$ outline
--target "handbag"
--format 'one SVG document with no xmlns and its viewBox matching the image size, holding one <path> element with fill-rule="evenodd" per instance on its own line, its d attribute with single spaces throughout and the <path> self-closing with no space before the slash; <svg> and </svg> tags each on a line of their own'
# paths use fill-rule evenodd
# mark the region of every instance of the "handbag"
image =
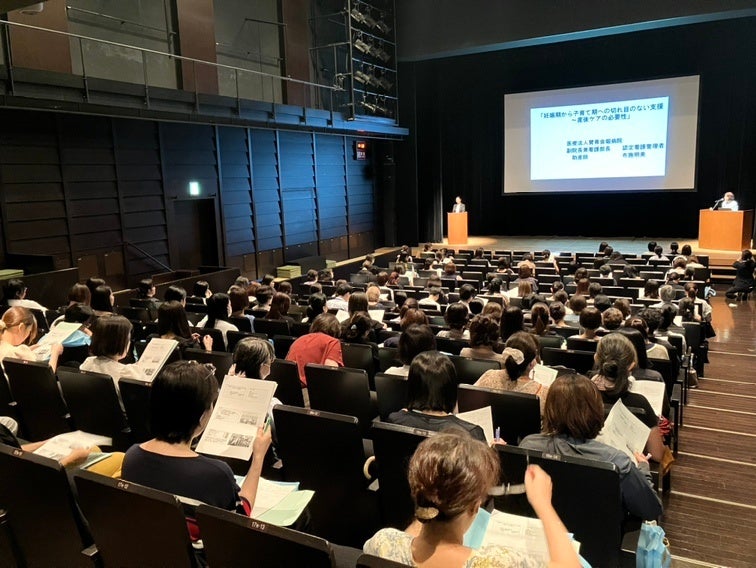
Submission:
<svg viewBox="0 0 756 568">
<path fill-rule="evenodd" d="M 669 568 L 671 565 L 671 554 L 669 548 L 669 542 L 662 527 L 658 526 L 655 521 L 647 521 L 642 524 L 636 552 L 636 568 Z"/>
</svg>

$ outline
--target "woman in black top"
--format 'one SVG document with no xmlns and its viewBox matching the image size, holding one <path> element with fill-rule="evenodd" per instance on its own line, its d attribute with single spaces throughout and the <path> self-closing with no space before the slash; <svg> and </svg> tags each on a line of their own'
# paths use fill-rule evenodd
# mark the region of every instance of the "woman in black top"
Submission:
<svg viewBox="0 0 756 568">
<path fill-rule="evenodd" d="M 209 335 L 205 335 L 202 339 L 202 345 L 200 345 L 200 337 L 197 333 L 192 334 L 190 329 L 185 310 L 181 303 L 177 301 L 168 301 L 160 305 L 157 316 L 158 322 L 158 333 L 161 339 L 172 339 L 178 341 L 182 356 L 185 350 L 191 348 L 204 348 L 209 351 L 212 349 L 212 339 Z"/>
<path fill-rule="evenodd" d="M 486 442 L 482 428 L 460 419 L 452 414 L 457 401 L 457 382 L 455 368 L 448 357 L 436 351 L 427 351 L 416 355 L 411 364 L 408 377 L 408 407 L 389 415 L 388 422 L 433 431 L 441 431 L 449 428 L 465 430 L 474 438 Z"/>
<path fill-rule="evenodd" d="M 626 407 L 638 410 L 634 413 L 638 419 L 651 429 L 646 446 L 645 451 L 650 452 L 652 457 L 656 461 L 661 461 L 665 449 L 656 414 L 647 399 L 642 395 L 629 391 L 631 371 L 637 366 L 637 359 L 635 349 L 630 340 L 621 334 L 615 332 L 602 337 L 597 347 L 592 381 L 601 392 L 605 407 L 610 408 L 620 399 Z"/>
<path fill-rule="evenodd" d="M 733 266 L 736 270 L 736 275 L 732 287 L 725 292 L 726 297 L 732 299 L 741 294 L 745 294 L 752 290 L 756 284 L 754 277 L 754 271 L 756 264 L 754 261 L 752 252 L 747 249 L 742 251 L 740 260 L 733 263 Z"/>
</svg>

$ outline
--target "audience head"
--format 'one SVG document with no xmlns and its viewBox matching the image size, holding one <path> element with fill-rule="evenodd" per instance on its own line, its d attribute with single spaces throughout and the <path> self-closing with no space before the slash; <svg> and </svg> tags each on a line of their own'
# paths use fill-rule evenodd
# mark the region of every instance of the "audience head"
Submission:
<svg viewBox="0 0 756 568">
<path fill-rule="evenodd" d="M 143 299 L 154 297 L 155 293 L 155 287 L 152 278 L 147 278 L 142 280 L 138 283 L 137 290 L 137 297 Z"/>
<path fill-rule="evenodd" d="M 341 327 L 335 315 L 328 313 L 320 313 L 312 322 L 310 328 L 310 333 L 322 333 L 338 339 L 341 333 Z"/>
<path fill-rule="evenodd" d="M 585 278 L 581 278 L 576 280 L 576 289 L 574 293 L 576 295 L 589 295 L 589 288 L 591 284 L 589 278 Z"/>
<path fill-rule="evenodd" d="M 659 298 L 659 282 L 654 279 L 650 279 L 645 282 L 644 288 L 644 298 Z"/>
<path fill-rule="evenodd" d="M 128 352 L 131 337 L 132 325 L 125 317 L 118 315 L 102 317 L 97 319 L 92 328 L 92 338 L 90 348 L 90 353 L 95 356 L 100 357 L 105 357 L 117 360 L 124 358 Z"/>
<path fill-rule="evenodd" d="M 604 294 L 597 294 L 594 299 L 594 307 L 598 309 L 601 313 L 612 306 L 612 301 L 609 297 Z"/>
<path fill-rule="evenodd" d="M 201 433 L 206 426 L 218 395 L 218 384 L 212 369 L 205 365 L 192 361 L 179 361 L 165 366 L 152 383 L 150 395 L 150 425 L 153 436 L 159 441 L 171 444 L 187 443 Z"/>
<path fill-rule="evenodd" d="M 471 320 L 469 328 L 470 330 L 470 347 L 474 348 L 482 346 L 493 347 L 500 337 L 499 323 L 489 316 L 477 315 Z"/>
<path fill-rule="evenodd" d="M 631 371 L 637 364 L 637 358 L 635 350 L 630 340 L 621 334 L 617 333 L 612 333 L 605 336 L 599 341 L 594 359 L 594 370 L 611 384 L 611 387 L 606 389 L 608 394 L 619 397 L 629 389 L 629 376 Z"/>
<path fill-rule="evenodd" d="M 434 350 L 428 350 L 417 354 L 411 362 L 408 378 L 408 400 L 407 409 L 421 411 L 441 411 L 449 413 L 453 412 L 457 399 L 457 378 L 455 368 L 448 357 Z"/>
<path fill-rule="evenodd" d="M 613 277 L 613 272 L 612 267 L 608 264 L 604 264 L 600 266 L 598 270 L 601 276 L 602 277 L 609 278 Z"/>
<path fill-rule="evenodd" d="M 648 328 L 648 335 L 650 339 L 653 335 L 658 328 L 661 322 L 661 313 L 659 309 L 649 307 L 642 310 L 637 315 L 644 320 Z"/>
<path fill-rule="evenodd" d="M 682 321 L 694 321 L 696 318 L 695 303 L 690 297 L 686 297 L 681 299 L 678 305 L 677 313 L 682 317 Z"/>
<path fill-rule="evenodd" d="M 524 327 L 524 315 L 521 308 L 516 306 L 509 306 L 504 310 L 500 324 L 500 333 L 501 339 L 505 340 L 515 333 L 523 331 Z"/>
<path fill-rule="evenodd" d="M 261 285 L 257 290 L 255 294 L 255 298 L 257 302 L 257 307 L 263 307 L 270 304 L 274 294 L 274 291 L 272 287 L 268 285 Z"/>
<path fill-rule="evenodd" d="M 576 293 L 569 299 L 569 306 L 575 315 L 579 315 L 583 309 L 587 308 L 587 302 L 586 297 L 580 294 Z"/>
<path fill-rule="evenodd" d="M 436 343 L 434 335 L 428 326 L 422 325 L 412 325 L 403 331 L 399 338 L 398 347 L 398 353 L 400 361 L 405 365 L 409 365 L 417 355 L 423 352 L 436 350 Z"/>
<path fill-rule="evenodd" d="M 427 315 L 421 310 L 417 308 L 407 308 L 400 317 L 400 327 L 403 331 L 412 325 L 428 325 L 429 323 Z"/>
<path fill-rule="evenodd" d="M 451 329 L 460 330 L 464 329 L 467 324 L 468 315 L 469 313 L 467 307 L 463 304 L 458 302 L 449 305 L 446 310 L 444 317 L 445 322 Z"/>
<path fill-rule="evenodd" d="M 654 252 L 656 256 L 662 257 L 663 249 L 661 246 L 656 246 L 653 250 L 652 252 Z"/>
<path fill-rule="evenodd" d="M 604 252 L 605 257 L 611 257 L 611 256 L 614 252 L 613 246 L 607 245 L 604 250 L 603 252 Z"/>
<path fill-rule="evenodd" d="M 468 284 L 463 284 L 459 289 L 459 297 L 460 301 L 464 302 L 468 302 L 474 297 L 475 293 L 475 289 L 472 285 Z"/>
<path fill-rule="evenodd" d="M 600 253 L 604 253 L 607 247 L 609 246 L 607 242 L 603 241 L 599 244 L 598 248 L 598 252 Z"/>
<path fill-rule="evenodd" d="M 268 273 L 266 273 L 261 280 L 261 284 L 264 286 L 269 286 L 273 287 L 274 282 L 275 278 L 275 275 Z"/>
<path fill-rule="evenodd" d="M 233 285 L 238 286 L 244 289 L 248 287 L 250 282 L 248 278 L 244 276 L 240 275 L 235 280 Z"/>
<path fill-rule="evenodd" d="M 674 241 L 670 243 L 670 249 L 673 254 L 677 254 L 678 249 L 679 249 L 679 243 Z"/>
<path fill-rule="evenodd" d="M 350 295 L 348 303 L 348 309 L 349 315 L 359 311 L 363 312 L 367 312 L 369 308 L 368 303 L 368 299 L 367 295 L 363 292 L 355 292 Z"/>
<path fill-rule="evenodd" d="M 192 296 L 202 298 L 208 298 L 211 294 L 208 281 L 200 280 L 195 282 L 193 286 Z"/>
<path fill-rule="evenodd" d="M 389 274 L 385 271 L 380 271 L 376 277 L 376 283 L 377 283 L 379 287 L 385 287 L 388 282 L 389 278 Z"/>
<path fill-rule="evenodd" d="M 64 314 L 64 321 L 68 323 L 76 323 L 83 324 L 86 328 L 92 323 L 94 314 L 90 306 L 82 303 L 73 303 L 66 308 Z"/>
<path fill-rule="evenodd" d="M 560 301 L 555 301 L 549 304 L 549 314 L 554 323 L 561 323 L 566 315 L 566 309 L 564 304 Z"/>
<path fill-rule="evenodd" d="M 662 302 L 666 303 L 670 303 L 674 300 L 675 296 L 675 291 L 673 287 L 669 285 L 663 285 L 659 290 L 659 297 Z"/>
<path fill-rule="evenodd" d="M 588 269 L 582 266 L 580 266 L 575 270 L 574 277 L 575 282 L 576 282 L 581 279 L 585 278 L 589 278 Z"/>
<path fill-rule="evenodd" d="M 90 291 L 90 295 L 94 293 L 95 289 L 100 286 L 105 286 L 106 282 L 104 279 L 96 277 L 89 277 L 85 283 L 85 284 Z"/>
<path fill-rule="evenodd" d="M 554 295 L 554 301 L 562 303 L 565 307 L 569 302 L 569 297 L 566 291 L 564 290 L 558 290 Z"/>
<path fill-rule="evenodd" d="M 747 261 L 752 259 L 753 257 L 751 250 L 747 249 L 746 249 L 742 251 L 741 256 L 741 260 L 743 261 Z"/>
<path fill-rule="evenodd" d="M 495 320 L 497 325 L 497 329 L 499 328 L 501 317 L 503 313 L 503 309 L 502 305 L 494 301 L 488 301 L 482 310 L 482 315 L 491 317 Z"/>
<path fill-rule="evenodd" d="M 650 252 L 656 252 L 656 249 L 659 248 L 656 241 L 650 241 L 647 246 L 647 250 Z"/>
<path fill-rule="evenodd" d="M 164 301 L 168 302 L 172 301 L 176 301 L 181 303 L 182 305 L 185 304 L 187 294 L 185 289 L 179 286 L 171 285 L 166 290 L 164 294 Z"/>
<path fill-rule="evenodd" d="M 518 267 L 518 276 L 520 279 L 524 279 L 531 278 L 532 276 L 532 270 L 530 266 L 523 264 Z"/>
<path fill-rule="evenodd" d="M 449 262 L 445 264 L 443 269 L 445 276 L 449 277 L 450 276 L 455 276 L 456 274 L 456 267 L 454 263 L 453 262 Z"/>
<path fill-rule="evenodd" d="M 282 281 L 278 283 L 277 288 L 278 291 L 287 295 L 290 296 L 292 295 L 293 289 L 291 282 L 287 281 Z"/>
<path fill-rule="evenodd" d="M 347 300 L 349 296 L 352 292 L 352 286 L 344 281 L 340 281 L 335 289 L 335 296 Z"/>
<path fill-rule="evenodd" d="M 311 269 L 307 271 L 305 279 L 306 282 L 316 282 L 318 279 L 318 271 L 314 269 Z"/>
<path fill-rule="evenodd" d="M 37 322 L 33 313 L 28 309 L 21 307 L 12 307 L 5 311 L 0 321 L 0 331 L 3 341 L 10 343 L 15 346 L 23 344 L 29 344 L 36 339 L 37 331 Z"/>
<path fill-rule="evenodd" d="M 664 304 L 660 309 L 661 321 L 658 329 L 661 331 L 666 331 L 673 323 L 674 319 L 677 314 L 677 307 L 672 304 Z"/>
<path fill-rule="evenodd" d="M 623 314 L 623 319 L 629 317 L 631 313 L 631 305 L 629 299 L 625 298 L 616 298 L 613 304 L 613 307 L 619 310 Z"/>
<path fill-rule="evenodd" d="M 511 267 L 510 261 L 508 257 L 502 256 L 498 258 L 497 263 L 497 268 L 501 270 L 509 270 Z"/>
<path fill-rule="evenodd" d="M 531 311 L 531 323 L 534 333 L 540 336 L 545 334 L 549 330 L 550 316 L 549 308 L 545 303 L 539 302 L 532 306 Z"/>
<path fill-rule="evenodd" d="M 207 318 L 205 327 L 211 328 L 215 326 L 216 321 L 220 320 L 227 321 L 231 313 L 231 308 L 230 299 L 228 295 L 224 293 L 215 293 L 207 299 Z"/>
<path fill-rule="evenodd" d="M 248 378 L 255 379 L 265 379 L 270 373 L 272 364 L 275 358 L 275 353 L 273 347 L 270 342 L 264 339 L 255 337 L 247 337 L 240 340 L 235 347 L 233 355 L 234 371 L 236 375 L 243 375 Z"/>
<path fill-rule="evenodd" d="M 376 285 L 369 285 L 367 288 L 366 293 L 369 304 L 375 304 L 379 302 L 381 293 L 380 288 Z"/>
<path fill-rule="evenodd" d="M 687 259 L 683 256 L 676 256 L 673 261 L 672 264 L 673 268 L 679 268 L 683 269 L 685 268 L 687 263 Z"/>
<path fill-rule="evenodd" d="M 684 244 L 686 245 L 683 245 L 680 251 L 682 255 L 686 256 L 691 256 L 692 254 L 692 247 L 688 244 Z"/>
<path fill-rule="evenodd" d="M 236 285 L 232 285 L 227 292 L 230 300 L 232 315 L 244 316 L 244 312 L 249 306 L 249 298 L 246 289 Z"/>
<path fill-rule="evenodd" d="M 166 301 L 161 304 L 158 309 L 158 334 L 162 336 L 170 334 L 180 338 L 191 339 L 191 332 L 184 307 L 179 301 Z"/>
<path fill-rule="evenodd" d="M 612 331 L 620 328 L 624 320 L 624 316 L 620 310 L 613 307 L 611 307 L 602 312 L 601 316 L 602 322 L 602 327 L 608 331 Z"/>
<path fill-rule="evenodd" d="M 596 282 L 593 282 L 588 285 L 588 294 L 590 298 L 594 298 L 599 294 L 602 292 L 602 285 Z"/>
<path fill-rule="evenodd" d="M 558 377 L 552 384 L 544 404 L 543 423 L 543 430 L 546 434 L 554 436 L 566 436 L 579 440 L 590 440 L 596 438 L 604 425 L 604 407 L 601 395 L 595 385 L 583 375 L 575 374 L 568 374 Z"/>
<path fill-rule="evenodd" d="M 523 280 L 518 283 L 518 297 L 523 298 L 533 293 L 532 285 L 529 281 Z"/>
<path fill-rule="evenodd" d="M 91 296 L 90 304 L 93 310 L 101 312 L 113 312 L 114 302 L 114 296 L 110 286 L 101 285 L 95 289 Z"/>
<path fill-rule="evenodd" d="M 601 312 L 596 307 L 588 306 L 580 312 L 579 321 L 580 327 L 587 331 L 595 332 L 601 325 L 602 321 Z"/>
<path fill-rule="evenodd" d="M 638 272 L 637 268 L 633 265 L 629 264 L 625 264 L 623 270 L 624 276 L 628 278 L 637 278 L 638 276 Z"/>
<path fill-rule="evenodd" d="M 527 375 L 532 368 L 537 362 L 539 347 L 539 342 L 533 335 L 525 332 L 516 332 L 506 341 L 505 348 L 502 354 L 505 360 L 504 367 L 510 380 L 515 381 L 519 378 Z"/>
<path fill-rule="evenodd" d="M 78 284 L 73 285 L 69 291 L 68 295 L 68 299 L 69 303 L 90 305 L 91 301 L 91 293 L 89 289 L 86 285 L 76 283 Z"/>
<path fill-rule="evenodd" d="M 453 521 L 463 514 L 468 514 L 472 519 L 479 506 L 487 499 L 489 490 L 498 483 L 500 474 L 499 459 L 495 451 L 484 443 L 473 439 L 466 432 L 447 430 L 426 439 L 420 444 L 411 459 L 408 470 L 408 479 L 411 493 L 415 506 L 415 515 L 420 523 L 434 525 Z"/>
<path fill-rule="evenodd" d="M 321 293 L 310 294 L 308 301 L 308 306 L 306 311 L 306 315 L 309 321 L 311 322 L 319 315 L 325 312 L 327 299 L 325 295 Z"/>
<path fill-rule="evenodd" d="M 279 319 L 287 315 L 291 304 L 291 300 L 289 296 L 281 292 L 276 292 L 271 301 L 270 309 L 266 317 L 269 319 Z"/>
<path fill-rule="evenodd" d="M 327 269 L 322 270 L 318 271 L 317 280 L 321 283 L 328 283 L 332 282 L 333 278 L 331 271 Z"/>
<path fill-rule="evenodd" d="M 342 327 L 341 337 L 344 341 L 351 342 L 355 342 L 366 339 L 372 330 L 373 323 L 368 313 L 364 312 L 355 312 L 350 318 L 343 322 Z"/>
<path fill-rule="evenodd" d="M 500 278 L 493 278 L 488 285 L 488 294 L 499 294 L 501 291 L 501 287 L 503 283 Z"/>
</svg>

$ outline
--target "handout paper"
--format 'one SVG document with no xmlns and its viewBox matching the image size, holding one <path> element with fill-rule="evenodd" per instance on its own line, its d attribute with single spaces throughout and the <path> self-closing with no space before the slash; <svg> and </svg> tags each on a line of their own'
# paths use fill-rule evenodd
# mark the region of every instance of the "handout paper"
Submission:
<svg viewBox="0 0 756 568">
<path fill-rule="evenodd" d="M 539 383 L 546 387 L 550 387 L 558 375 L 558 370 L 546 366 L 541 364 L 537 364 L 534 368 L 533 379 L 534 380 Z"/>
<path fill-rule="evenodd" d="M 456 416 L 460 419 L 473 424 L 480 426 L 483 430 L 487 443 L 490 444 L 494 441 L 494 430 L 491 405 L 482 408 L 470 411 L 459 413 Z"/>
<path fill-rule="evenodd" d="M 651 429 L 629 411 L 619 399 L 614 405 L 608 416 L 600 433 L 596 439 L 625 453 L 636 463 L 635 452 L 643 452 Z"/>
<path fill-rule="evenodd" d="M 93 446 L 112 446 L 112 439 L 108 437 L 87 433 L 80 430 L 57 435 L 50 439 L 33 453 L 50 458 L 57 461 L 69 455 L 73 450 L 81 448 L 89 448 Z"/>
<path fill-rule="evenodd" d="M 666 386 L 664 382 L 645 380 L 636 380 L 632 381 L 629 390 L 631 392 L 643 395 L 649 402 L 657 416 L 661 417 Z"/>
<path fill-rule="evenodd" d="M 136 365 L 142 372 L 149 383 L 155 378 L 178 344 L 177 340 L 156 338 L 150 340 Z"/>
</svg>

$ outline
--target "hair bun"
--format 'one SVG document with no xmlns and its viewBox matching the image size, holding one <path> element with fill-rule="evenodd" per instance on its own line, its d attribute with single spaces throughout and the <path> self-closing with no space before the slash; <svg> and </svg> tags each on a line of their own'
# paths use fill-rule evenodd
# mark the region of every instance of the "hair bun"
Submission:
<svg viewBox="0 0 756 568">
<path fill-rule="evenodd" d="M 617 376 L 619 368 L 618 364 L 615 360 L 610 360 L 603 363 L 601 369 L 601 374 L 605 376 L 613 378 Z"/>
</svg>

